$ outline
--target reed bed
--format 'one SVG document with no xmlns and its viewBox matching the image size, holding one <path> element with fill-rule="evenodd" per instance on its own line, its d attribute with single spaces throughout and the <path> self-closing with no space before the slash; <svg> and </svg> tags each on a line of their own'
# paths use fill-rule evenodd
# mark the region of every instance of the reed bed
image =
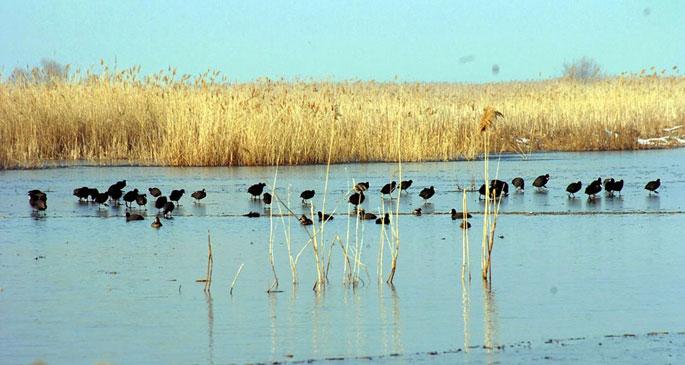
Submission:
<svg viewBox="0 0 685 365">
<path fill-rule="evenodd" d="M 207 73 L 194 77 L 176 75 L 174 70 L 142 78 L 137 68 L 116 72 L 106 68 L 100 73 L 76 73 L 66 80 L 35 83 L 0 82 L 0 168 L 28 168 L 69 161 L 88 161 L 100 164 L 121 163 L 174 166 L 239 166 L 327 163 L 360 161 L 396 161 L 401 152 L 402 161 L 470 159 L 482 154 L 482 139 L 473 125 L 486 105 L 496 105 L 506 117 L 490 133 L 498 148 L 505 152 L 611 150 L 627 150 L 654 147 L 638 144 L 638 139 L 664 136 L 663 129 L 685 123 L 685 76 L 622 76 L 589 83 L 558 79 L 536 82 L 473 84 L 272 81 L 267 79 L 251 83 L 234 84 L 221 79 L 217 73 Z M 330 135 L 335 135 L 337 142 L 330 147 Z M 402 132 L 400 146 L 394 131 Z"/>
</svg>

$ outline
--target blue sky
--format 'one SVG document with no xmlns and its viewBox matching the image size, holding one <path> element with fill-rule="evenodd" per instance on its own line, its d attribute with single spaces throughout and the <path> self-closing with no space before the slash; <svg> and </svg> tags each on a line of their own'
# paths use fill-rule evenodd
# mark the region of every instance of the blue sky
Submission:
<svg viewBox="0 0 685 365">
<path fill-rule="evenodd" d="M 429 1 L 357 1 L 353 2 L 297 1 L 244 2 L 182 1 L 9 1 L 0 1 L 0 66 L 6 76 L 15 66 L 37 65 L 43 57 L 80 66 L 98 65 L 100 58 L 111 64 L 116 60 L 120 67 L 140 65 L 144 72 L 155 72 L 170 65 L 178 68 L 179 72 L 195 74 L 210 68 L 220 70 L 233 80 L 246 81 L 264 76 L 274 78 L 391 80 L 414 81 L 479 82 L 535 79 L 559 76 L 563 63 L 584 56 L 595 58 L 607 72 L 637 71 L 645 67 L 670 68 L 673 64 L 685 69 L 685 1 L 491 1 L 485 2 Z M 499 65 L 499 73 L 494 75 L 491 68 Z"/>
</svg>

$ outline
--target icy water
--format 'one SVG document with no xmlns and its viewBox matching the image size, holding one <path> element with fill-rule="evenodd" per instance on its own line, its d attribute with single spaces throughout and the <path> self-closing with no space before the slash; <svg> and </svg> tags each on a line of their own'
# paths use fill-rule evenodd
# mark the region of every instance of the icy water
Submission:
<svg viewBox="0 0 685 365">
<path fill-rule="evenodd" d="M 488 290 L 479 279 L 482 206 L 477 193 L 468 193 L 468 208 L 475 213 L 469 234 L 472 281 L 461 284 L 462 232 L 446 213 L 452 208 L 461 209 L 462 187 L 480 183 L 483 162 L 407 163 L 402 165 L 402 176 L 415 184 L 399 201 L 402 214 L 423 205 L 417 191 L 433 184 L 437 192 L 422 217 L 399 216 L 401 246 L 394 288 L 377 281 L 377 267 L 381 227 L 371 222 L 363 222 L 362 285 L 355 289 L 343 285 L 343 256 L 338 245 L 330 251 L 329 283 L 321 292 L 311 290 L 316 273 L 311 245 L 305 248 L 297 264 L 299 284 L 293 286 L 285 236 L 289 228 L 294 256 L 307 241 L 307 234 L 294 218 L 273 218 L 275 267 L 280 283 L 277 293 L 266 294 L 273 280 L 268 254 L 270 219 L 241 217 L 249 211 L 265 212 L 262 203 L 249 200 L 246 187 L 260 181 L 272 184 L 276 168 L 203 168 L 77 167 L 0 172 L 0 364 L 27 364 L 40 359 L 49 364 L 95 363 L 130 364 L 215 364 L 257 362 L 455 362 L 494 363 L 567 362 L 676 363 L 685 361 L 685 224 L 685 149 L 616 153 L 557 153 L 502 157 L 498 173 L 501 178 L 525 177 L 526 193 L 512 193 L 503 201 L 494 248 L 492 287 Z M 185 188 L 187 192 L 175 214 L 159 231 L 149 227 L 156 209 L 149 204 L 144 222 L 124 222 L 124 207 L 99 209 L 95 204 L 77 203 L 71 189 L 85 185 L 103 190 L 119 179 L 126 179 L 130 188 Z M 330 166 L 326 212 L 335 210 L 336 218 L 325 226 L 326 242 L 339 237 L 354 236 L 354 221 L 348 221 L 345 195 L 354 180 L 372 183 L 364 206 L 367 211 L 395 208 L 396 200 L 380 201 L 379 187 L 397 176 L 398 164 L 353 164 Z M 291 191 L 291 207 L 298 215 L 308 211 L 297 198 L 303 189 L 315 189 L 314 210 L 322 209 L 326 166 L 279 167 L 276 184 L 278 193 L 285 201 Z M 583 193 L 576 199 L 566 198 L 566 184 L 581 179 L 584 184 L 600 176 L 626 180 L 622 196 L 588 202 Z M 25 191 L 36 188 L 48 191 L 48 210 L 43 214 L 32 214 Z M 197 280 L 206 274 L 208 229 L 212 237 L 214 260 L 213 284 L 209 296 Z M 531 185 L 534 176 L 550 173 L 547 193 L 536 193 Z M 643 188 L 647 180 L 662 178 L 659 196 L 650 196 Z M 206 187 L 208 196 L 201 204 L 193 204 L 189 192 Z M 231 296 L 228 289 L 240 264 L 243 268 Z M 382 275 L 387 276 L 390 265 L 386 241 Z"/>
</svg>

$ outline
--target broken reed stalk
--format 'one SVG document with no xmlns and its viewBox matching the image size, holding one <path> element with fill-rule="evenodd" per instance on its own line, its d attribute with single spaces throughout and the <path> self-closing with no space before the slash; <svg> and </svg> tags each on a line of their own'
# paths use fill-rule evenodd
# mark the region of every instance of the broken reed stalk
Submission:
<svg viewBox="0 0 685 365">
<path fill-rule="evenodd" d="M 213 267 L 213 255 L 211 241 L 211 235 L 208 229 L 208 256 L 206 276 L 204 282 L 205 283 L 203 291 L 208 294 L 211 290 L 211 286 Z"/>
<path fill-rule="evenodd" d="M 243 264 L 242 262 L 236 273 L 234 276 L 234 277 L 230 286 L 229 294 L 232 295 L 233 290 L 239 276 L 244 266 L 244 262 Z"/>
<path fill-rule="evenodd" d="M 273 216 L 272 211 L 270 208 L 269 210 L 270 230 L 269 234 L 268 251 L 269 261 L 273 274 L 274 280 L 271 286 L 266 292 L 269 293 L 278 289 L 279 282 L 275 268 L 274 248 L 273 241 L 274 240 L 273 233 Z M 278 165 L 279 159 L 277 159 L 275 169 L 274 177 L 271 189 L 272 195 L 276 195 L 276 187 L 278 171 Z"/>
</svg>

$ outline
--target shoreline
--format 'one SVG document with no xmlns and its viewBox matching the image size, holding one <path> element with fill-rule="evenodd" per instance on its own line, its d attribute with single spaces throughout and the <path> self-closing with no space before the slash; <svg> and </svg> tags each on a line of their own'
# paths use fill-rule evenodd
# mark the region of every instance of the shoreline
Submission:
<svg viewBox="0 0 685 365">
<path fill-rule="evenodd" d="M 53 169 L 88 167 L 113 168 L 145 167 L 158 168 L 234 168 L 257 167 L 275 167 L 275 164 L 255 165 L 178 165 L 155 163 L 147 163 L 139 161 L 113 160 L 104 160 L 100 161 L 83 159 L 84 160 L 49 160 L 34 166 L 22 166 L 4 167 L 0 166 L 0 171 L 42 170 Z M 535 155 L 554 153 L 619 153 L 672 150 L 685 148 L 685 144 L 680 145 L 662 146 L 654 146 L 632 149 L 600 150 L 545 150 L 533 151 L 525 155 L 514 152 L 502 152 L 501 157 L 505 160 L 509 159 L 526 160 Z M 472 159 L 463 158 L 442 160 L 436 159 L 429 159 L 418 161 L 412 161 L 402 160 L 402 164 L 423 163 L 482 161 L 482 156 L 480 155 Z M 350 164 L 378 164 L 397 163 L 397 160 L 374 160 L 370 161 L 348 161 L 330 162 L 331 166 Z M 279 164 L 278 167 L 311 166 L 326 166 L 325 162 L 309 163 Z"/>
</svg>

